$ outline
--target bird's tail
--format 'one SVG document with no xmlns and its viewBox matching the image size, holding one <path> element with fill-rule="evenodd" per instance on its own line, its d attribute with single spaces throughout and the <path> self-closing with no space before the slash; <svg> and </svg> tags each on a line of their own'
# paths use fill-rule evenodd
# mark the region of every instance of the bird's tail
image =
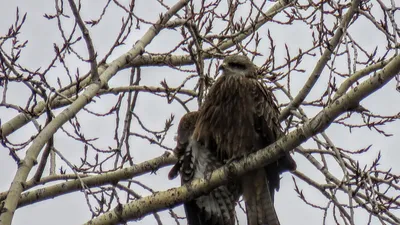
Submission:
<svg viewBox="0 0 400 225">
<path fill-rule="evenodd" d="M 270 192 L 269 187 L 267 179 L 267 175 L 265 169 L 261 168 L 250 172 L 246 174 L 241 178 L 241 182 L 244 200 L 245 202 L 247 215 L 248 225 L 280 225 L 274 206 L 271 193 Z"/>
</svg>

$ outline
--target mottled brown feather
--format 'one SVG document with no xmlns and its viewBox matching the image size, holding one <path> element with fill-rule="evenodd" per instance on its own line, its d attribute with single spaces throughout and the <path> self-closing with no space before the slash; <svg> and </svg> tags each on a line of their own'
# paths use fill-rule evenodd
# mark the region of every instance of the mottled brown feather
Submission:
<svg viewBox="0 0 400 225">
<path fill-rule="evenodd" d="M 181 119 L 178 126 L 176 141 L 176 146 L 173 151 L 177 158 L 180 159 L 183 155 L 187 146 L 188 146 L 189 142 L 189 140 L 194 130 L 195 125 L 199 114 L 197 110 L 193 112 L 189 112 L 184 115 Z M 175 178 L 178 174 L 181 167 L 182 161 L 183 160 L 178 160 L 178 161 L 169 172 L 168 177 L 170 180 Z"/>
<path fill-rule="evenodd" d="M 222 166 L 222 162 L 218 160 L 215 154 L 191 138 L 199 112 L 190 112 L 183 116 L 178 126 L 177 139 L 176 137 L 177 145 L 174 151 L 179 160 L 171 170 L 168 176 L 171 179 L 175 178 L 179 172 L 181 176 L 182 185 L 188 183 L 197 178 L 202 178 L 216 169 Z M 208 194 L 199 197 L 184 203 L 187 220 L 189 225 L 235 225 L 235 204 L 239 197 L 240 193 L 239 189 L 235 187 L 235 183 L 228 186 L 221 186 L 215 189 Z"/>
<path fill-rule="evenodd" d="M 215 152 L 219 160 L 224 161 L 237 157 L 243 156 L 249 153 L 265 147 L 277 140 L 283 134 L 278 120 L 279 112 L 272 93 L 260 82 L 256 78 L 256 67 L 246 56 L 227 56 L 222 65 L 223 74 L 219 77 L 211 88 L 199 112 L 198 118 L 193 135 L 193 139 Z M 270 164 L 258 172 L 253 171 L 240 180 L 248 213 L 248 221 L 249 225 L 268 224 L 279 224 L 273 205 L 274 190 L 279 189 L 279 176 L 282 172 L 296 169 L 296 164 L 289 154 L 284 154 L 275 162 Z"/>
</svg>

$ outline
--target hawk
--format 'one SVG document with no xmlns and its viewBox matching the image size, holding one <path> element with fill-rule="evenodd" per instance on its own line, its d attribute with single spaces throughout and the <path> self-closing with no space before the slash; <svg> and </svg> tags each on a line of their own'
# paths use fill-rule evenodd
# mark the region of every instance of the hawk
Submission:
<svg viewBox="0 0 400 225">
<path fill-rule="evenodd" d="M 174 151 L 179 160 L 171 170 L 168 175 L 169 179 L 174 179 L 180 172 L 182 185 L 198 178 L 202 178 L 209 173 L 223 165 L 217 158 L 214 152 L 202 146 L 191 138 L 199 113 L 198 111 L 186 113 L 182 118 L 178 126 L 177 136 L 176 140 L 177 144 Z M 235 205 L 238 200 L 240 195 L 239 190 L 233 183 L 229 186 L 221 186 L 215 189 L 208 194 L 184 203 L 187 220 L 189 225 L 235 225 Z"/>
<path fill-rule="evenodd" d="M 216 158 L 217 162 L 223 163 L 229 160 L 242 157 L 267 146 L 276 141 L 283 133 L 278 119 L 279 113 L 273 94 L 257 78 L 256 67 L 246 56 L 238 55 L 226 56 L 221 66 L 222 74 L 213 85 L 198 113 L 190 142 L 206 150 L 205 157 L 211 155 Z M 296 164 L 288 153 L 282 153 L 281 157 L 276 161 L 262 168 L 249 172 L 236 180 L 238 190 L 242 193 L 246 207 L 248 225 L 280 225 L 276 214 L 273 203 L 274 197 L 274 191 L 279 189 L 280 175 L 283 171 L 295 170 Z"/>
</svg>

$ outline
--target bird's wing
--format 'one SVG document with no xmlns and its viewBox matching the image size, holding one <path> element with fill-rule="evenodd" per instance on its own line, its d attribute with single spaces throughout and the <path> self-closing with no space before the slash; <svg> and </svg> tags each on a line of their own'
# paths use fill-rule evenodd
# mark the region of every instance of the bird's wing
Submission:
<svg viewBox="0 0 400 225">
<path fill-rule="evenodd" d="M 176 140 L 177 143 L 175 148 L 174 149 L 174 154 L 178 157 L 178 161 L 169 172 L 168 177 L 170 180 L 176 178 L 180 170 L 183 161 L 183 155 L 189 143 L 189 140 L 194 130 L 195 124 L 197 120 L 199 114 L 197 110 L 192 112 L 186 113 L 181 119 L 179 123 L 178 128 Z"/>
<path fill-rule="evenodd" d="M 276 162 L 273 162 L 264 168 L 260 168 L 249 172 L 240 178 L 243 195 L 246 207 L 247 220 L 249 225 L 278 225 L 280 224 L 274 207 L 273 198 L 276 185 L 279 185 L 279 173 L 277 170 Z M 248 111 L 253 119 L 252 128 L 255 132 L 256 137 L 252 143 L 252 151 L 258 150 L 267 146 L 275 141 L 279 135 L 280 129 L 279 123 L 276 117 L 275 107 L 272 97 L 262 85 L 255 79 L 249 78 L 246 82 L 245 86 L 249 92 L 246 96 L 250 96 L 250 103 L 247 105 Z"/>
<path fill-rule="evenodd" d="M 271 91 L 266 88 L 261 82 L 256 81 L 256 86 L 259 91 L 255 96 L 255 101 L 257 102 L 255 110 L 255 118 L 256 116 L 255 126 L 259 129 L 263 139 L 268 143 L 264 146 L 271 144 L 284 135 L 279 120 L 279 111 L 277 107 L 275 98 Z M 284 172 L 288 171 L 292 171 L 296 169 L 296 164 L 294 160 L 288 152 L 286 152 L 275 162 L 270 164 L 265 168 L 271 170 L 268 173 L 271 191 L 273 196 L 273 191 L 279 189 L 279 175 Z"/>
<path fill-rule="evenodd" d="M 296 165 L 290 155 L 285 153 L 276 161 L 271 163 L 264 168 L 258 169 L 247 174 L 241 177 L 241 181 L 244 199 L 246 204 L 247 217 L 249 225 L 259 225 L 263 224 L 272 225 L 280 225 L 274 206 L 274 194 L 275 190 L 279 189 L 280 178 L 280 174 L 285 171 L 295 169 Z M 248 79 L 247 86 L 251 87 L 249 95 L 252 96 L 252 106 L 249 106 L 254 120 L 253 124 L 258 137 L 253 143 L 253 150 L 257 150 L 265 147 L 276 141 L 283 133 L 278 119 L 279 111 L 275 103 L 273 94 L 261 83 L 255 79 Z"/>
<path fill-rule="evenodd" d="M 222 163 L 214 156 L 215 152 L 213 153 L 193 139 L 191 138 L 199 113 L 196 111 L 184 115 L 179 123 L 176 141 L 178 141 L 174 151 L 179 160 L 174 166 L 169 173 L 169 178 L 172 179 L 176 177 L 180 172 L 182 184 L 188 183 L 197 178 L 202 178 L 216 169 L 222 166 Z M 189 201 L 184 203 L 184 207 L 189 225 L 235 225 L 235 204 L 239 196 L 239 190 L 234 185 L 230 185 L 229 188 L 226 186 L 222 186 L 215 189 L 208 194 Z"/>
<path fill-rule="evenodd" d="M 232 191 L 233 189 L 226 186 L 220 186 L 209 193 L 188 202 L 184 203 L 184 207 L 189 225 L 235 225 L 235 204 L 237 200 L 237 194 Z M 182 160 L 181 173 L 182 184 L 187 183 L 197 178 L 202 178 L 222 165 L 212 152 L 207 149 L 196 141 L 192 139 L 187 147 Z"/>
</svg>

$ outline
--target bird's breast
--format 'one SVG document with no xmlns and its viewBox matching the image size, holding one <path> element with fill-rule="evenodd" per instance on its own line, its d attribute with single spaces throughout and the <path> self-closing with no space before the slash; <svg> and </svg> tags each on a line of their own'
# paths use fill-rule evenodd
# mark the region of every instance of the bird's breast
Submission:
<svg viewBox="0 0 400 225">
<path fill-rule="evenodd" d="M 258 135 L 254 127 L 254 120 L 253 116 L 254 102 L 251 93 L 252 86 L 245 77 L 239 76 L 233 76 L 218 80 L 211 89 L 200 111 L 199 119 L 197 123 L 194 135 L 196 139 L 210 148 L 215 150 L 222 159 L 238 156 L 253 150 L 253 144 L 256 137 Z"/>
</svg>

